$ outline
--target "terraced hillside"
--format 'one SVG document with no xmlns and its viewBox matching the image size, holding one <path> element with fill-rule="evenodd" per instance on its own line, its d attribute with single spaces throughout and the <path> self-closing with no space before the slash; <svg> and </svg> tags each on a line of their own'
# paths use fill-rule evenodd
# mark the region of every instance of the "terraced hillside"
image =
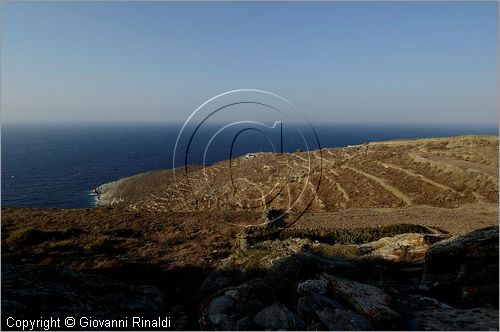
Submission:
<svg viewBox="0 0 500 332">
<path fill-rule="evenodd" d="M 271 208 L 288 210 L 292 213 L 300 213 L 306 209 L 310 212 L 336 212 L 348 209 L 367 208 L 429 207 L 454 208 L 475 203 L 498 206 L 498 136 L 462 136 L 456 137 L 377 142 L 343 148 L 326 149 L 288 154 L 259 153 L 246 155 L 230 161 L 224 161 L 208 167 L 191 166 L 187 169 L 168 170 L 149 172 L 103 185 L 96 190 L 99 194 L 99 205 L 111 205 L 129 210 L 172 211 L 265 211 Z"/>
</svg>

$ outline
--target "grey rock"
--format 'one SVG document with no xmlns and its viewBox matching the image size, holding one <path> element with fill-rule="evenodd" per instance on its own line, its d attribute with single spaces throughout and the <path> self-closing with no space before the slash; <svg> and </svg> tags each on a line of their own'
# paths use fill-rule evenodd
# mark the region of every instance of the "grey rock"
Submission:
<svg viewBox="0 0 500 332">
<path fill-rule="evenodd" d="M 333 330 L 350 330 L 354 331 L 365 330 L 374 330 L 373 325 L 367 319 L 360 315 L 350 310 L 334 309 L 325 308 L 316 312 L 317 315 L 320 320 L 328 329 Z"/>
<path fill-rule="evenodd" d="M 3 261 L 2 266 L 2 315 L 23 317 L 30 312 L 38 312 L 42 315 L 55 317 L 78 316 L 87 316 L 116 317 L 118 311 L 125 315 L 134 314 L 143 316 L 162 315 L 165 311 L 166 299 L 163 291 L 156 287 L 145 285 L 134 285 L 126 284 L 114 279 L 93 274 L 77 272 L 62 268 L 57 269 L 52 267 L 28 264 L 13 264 Z"/>
<path fill-rule="evenodd" d="M 309 295 L 305 295 L 307 296 L 301 296 L 297 301 L 297 309 L 300 314 L 307 313 L 313 313 L 323 308 L 323 306 L 311 296 Z"/>
<path fill-rule="evenodd" d="M 257 324 L 265 328 L 272 329 L 295 329 L 299 328 L 303 325 L 299 318 L 282 303 L 277 302 L 270 306 L 266 307 L 260 311 L 254 316 L 253 321 Z"/>
<path fill-rule="evenodd" d="M 424 274 L 420 288 L 432 294 L 439 299 L 470 307 L 489 305 L 498 305 L 498 278 L 499 242 L 498 225 L 477 230 L 464 235 L 455 237 L 435 243 L 427 252 Z"/>
<path fill-rule="evenodd" d="M 338 321 L 341 322 L 342 327 L 347 330 L 374 330 L 373 326 L 369 320 L 351 310 L 347 310 L 335 309 L 335 314 Z"/>
<path fill-rule="evenodd" d="M 205 295 L 212 294 L 217 291 L 225 288 L 232 284 L 234 281 L 231 276 L 227 271 L 221 270 L 215 270 L 210 273 L 200 286 L 200 292 Z"/>
<path fill-rule="evenodd" d="M 305 330 L 310 331 L 322 331 L 327 330 L 327 329 L 323 323 L 315 316 L 308 320 Z"/>
<path fill-rule="evenodd" d="M 316 293 L 323 294 L 326 292 L 327 288 L 327 284 L 325 280 L 319 279 L 310 279 L 312 280 L 307 280 L 298 284 L 297 286 L 297 290 L 298 294 L 307 294 L 312 292 Z"/>
<path fill-rule="evenodd" d="M 407 318 L 406 329 L 419 330 L 498 330 L 499 322 L 499 313 L 497 309 L 489 308 L 480 308 L 458 309 L 432 298 L 418 295 L 411 295 L 401 300 L 396 303 L 399 309 Z"/>
<path fill-rule="evenodd" d="M 238 319 L 236 323 L 235 330 L 241 331 L 244 330 L 248 330 L 250 327 L 252 323 L 252 320 L 248 317 L 245 316 L 245 317 Z"/>
<path fill-rule="evenodd" d="M 499 324 L 498 320 L 499 314 L 498 310 L 486 308 L 462 309 L 464 310 L 452 308 L 451 309 L 431 310 L 421 311 L 414 314 L 413 319 L 410 320 L 409 325 L 413 325 L 416 329 L 425 331 L 446 330 L 498 330 Z"/>
<path fill-rule="evenodd" d="M 208 315 L 211 323 L 215 325 L 219 325 L 223 322 L 228 320 L 228 313 L 235 304 L 235 300 L 232 297 L 225 295 L 219 297 L 212 300 L 208 307 Z"/>
<path fill-rule="evenodd" d="M 217 326 L 218 325 L 224 325 L 228 320 L 229 322 L 229 315 L 225 314 L 221 314 L 217 313 L 218 314 L 211 314 L 209 317 L 211 323 Z"/>
<path fill-rule="evenodd" d="M 226 291 L 225 290 L 225 295 L 229 296 L 234 299 L 237 300 L 239 299 L 239 293 L 237 289 L 230 289 Z"/>
<path fill-rule="evenodd" d="M 388 328 L 395 328 L 401 316 L 389 308 L 390 298 L 383 290 L 375 286 L 351 280 L 341 278 L 337 278 L 323 272 L 322 277 L 328 284 L 328 289 L 332 291 L 335 295 L 341 298 L 350 304 L 359 313 L 375 323 Z"/>
<path fill-rule="evenodd" d="M 328 329 L 329 330 L 334 331 L 338 331 L 343 330 L 340 324 L 336 321 L 335 314 L 334 310 L 328 308 L 324 308 L 324 309 L 316 311 L 316 314 L 319 319 Z"/>
<path fill-rule="evenodd" d="M 297 309 L 299 313 L 313 313 L 326 307 L 332 309 L 345 309 L 342 305 L 336 301 L 324 295 L 319 294 L 315 293 L 311 293 L 300 297 L 297 301 Z"/>
<path fill-rule="evenodd" d="M 329 307 L 335 309 L 345 309 L 343 305 L 327 296 L 320 294 L 315 293 L 311 293 L 312 298 L 323 306 Z"/>
</svg>

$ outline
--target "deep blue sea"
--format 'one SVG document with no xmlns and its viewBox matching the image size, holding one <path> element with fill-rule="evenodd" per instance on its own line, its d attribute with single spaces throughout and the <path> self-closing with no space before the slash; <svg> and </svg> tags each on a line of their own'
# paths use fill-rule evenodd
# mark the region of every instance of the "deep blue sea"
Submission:
<svg viewBox="0 0 500 332">
<path fill-rule="evenodd" d="M 92 189 L 103 183 L 150 170 L 172 168 L 174 146 L 181 124 L 3 124 L 1 135 L 1 202 L 3 206 L 66 208 L 87 208 L 95 205 L 95 197 L 91 195 Z M 351 125 L 336 125 L 314 124 L 317 136 L 322 147 L 338 147 L 380 140 L 476 134 L 498 135 L 498 128 L 496 124 L 490 127 L 468 126 Z M 274 131 L 268 138 L 258 131 L 246 131 L 240 135 L 233 145 L 233 156 L 255 151 L 272 151 L 271 143 L 278 142 L 275 148 L 279 150 L 279 138 Z M 207 150 L 207 164 L 229 158 L 229 153 L 234 134 L 228 132 L 214 140 Z M 202 163 L 205 145 L 214 132 L 200 130 L 191 144 L 188 156 L 188 163 Z M 283 151 L 294 151 L 299 148 L 306 150 L 293 126 L 293 132 L 283 123 Z M 183 165 L 183 158 L 178 159 L 176 165 Z M 316 148 L 313 141 L 309 147 Z M 213 129 L 220 127 L 214 124 Z M 187 143 L 180 142 L 185 147 Z"/>
</svg>

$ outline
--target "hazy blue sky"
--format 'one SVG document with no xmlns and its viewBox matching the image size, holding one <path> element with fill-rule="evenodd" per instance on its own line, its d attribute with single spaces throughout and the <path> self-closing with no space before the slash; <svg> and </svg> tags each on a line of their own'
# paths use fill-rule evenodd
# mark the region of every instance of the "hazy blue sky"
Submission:
<svg viewBox="0 0 500 332">
<path fill-rule="evenodd" d="M 290 100 L 313 121 L 399 123 L 498 123 L 499 100 L 498 63 L 498 2 L 466 3 L 462 2 L 420 3 L 394 2 L 366 3 L 325 2 L 317 3 L 174 3 L 170 2 L 138 3 L 26 3 L 2 2 L 1 103 L 2 121 L 182 121 L 205 100 L 224 91 L 242 88 L 254 88 L 274 92 Z"/>
</svg>

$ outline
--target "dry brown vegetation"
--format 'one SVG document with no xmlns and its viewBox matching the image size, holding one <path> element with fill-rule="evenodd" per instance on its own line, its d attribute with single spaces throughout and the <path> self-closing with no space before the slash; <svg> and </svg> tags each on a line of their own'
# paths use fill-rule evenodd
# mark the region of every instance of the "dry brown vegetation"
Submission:
<svg viewBox="0 0 500 332">
<path fill-rule="evenodd" d="M 310 205 L 309 212 L 333 212 L 351 208 L 372 208 L 416 206 L 426 206 L 452 208 L 471 203 L 498 203 L 498 138 L 487 136 L 462 136 L 462 137 L 380 142 L 350 147 L 285 154 L 261 153 L 252 158 L 240 157 L 230 162 L 225 161 L 206 168 L 191 167 L 185 176 L 184 169 L 177 169 L 175 179 L 172 171 L 162 171 L 148 172 L 101 188 L 101 205 L 110 205 L 124 207 L 130 210 L 175 211 L 200 211 L 241 210 L 264 211 L 271 209 L 289 209 L 293 212 L 300 212 Z"/>
<path fill-rule="evenodd" d="M 230 162 L 225 161 L 206 168 L 190 166 L 186 175 L 184 169 L 169 170 L 149 172 L 106 185 L 99 189 L 101 199 L 100 205 L 117 207 L 132 211 L 184 212 L 189 211 L 235 211 L 249 214 L 240 227 L 261 221 L 250 216 L 272 209 L 290 210 L 290 224 L 307 209 L 307 214 L 301 218 L 294 227 L 323 227 L 332 228 L 373 226 L 397 223 L 410 223 L 434 226 L 458 233 L 498 223 L 498 137 L 486 136 L 463 136 L 457 137 L 378 142 L 351 147 L 285 154 L 260 153 L 251 158 L 240 157 Z M 229 223 L 238 224 L 235 219 Z"/>
</svg>

